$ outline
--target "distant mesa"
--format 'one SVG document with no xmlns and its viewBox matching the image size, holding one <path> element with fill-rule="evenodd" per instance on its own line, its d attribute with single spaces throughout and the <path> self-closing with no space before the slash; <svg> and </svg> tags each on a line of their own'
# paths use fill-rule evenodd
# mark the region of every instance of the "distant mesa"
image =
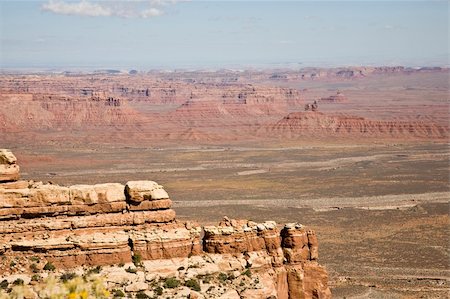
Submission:
<svg viewBox="0 0 450 299">
<path fill-rule="evenodd" d="M 432 123 L 416 121 L 392 121 L 370 120 L 362 117 L 342 114 L 329 114 L 315 111 L 294 112 L 289 114 L 274 125 L 268 128 L 269 132 L 277 136 L 285 138 L 297 138 L 302 136 L 331 137 L 343 137 L 356 138 L 360 137 L 379 138 L 434 138 L 441 139 L 448 138 L 449 132 L 449 128 Z"/>
</svg>

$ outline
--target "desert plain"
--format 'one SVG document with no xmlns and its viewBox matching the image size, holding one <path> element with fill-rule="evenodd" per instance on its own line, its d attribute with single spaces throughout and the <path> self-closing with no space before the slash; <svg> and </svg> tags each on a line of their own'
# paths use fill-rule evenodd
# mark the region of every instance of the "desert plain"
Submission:
<svg viewBox="0 0 450 299">
<path fill-rule="evenodd" d="M 448 98 L 449 70 L 440 68 L 359 67 L 353 68 L 288 70 L 133 72 L 104 71 L 91 73 L 5 73 L 0 76 L 0 148 L 10 148 L 18 158 L 23 178 L 65 185 L 84 183 L 125 182 L 129 180 L 153 180 L 163 185 L 171 196 L 178 219 L 198 221 L 203 224 L 215 223 L 224 216 L 251 219 L 257 221 L 300 222 L 315 229 L 319 238 L 320 263 L 327 268 L 333 298 L 447 298 L 450 289 L 449 250 L 449 103 Z"/>
</svg>

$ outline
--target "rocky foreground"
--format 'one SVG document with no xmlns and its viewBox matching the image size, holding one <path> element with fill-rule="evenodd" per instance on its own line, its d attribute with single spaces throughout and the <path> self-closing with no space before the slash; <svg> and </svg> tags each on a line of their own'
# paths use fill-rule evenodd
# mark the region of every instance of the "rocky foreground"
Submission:
<svg viewBox="0 0 450 299">
<path fill-rule="evenodd" d="M 329 298 L 331 294 L 327 284 L 327 272 L 318 262 L 318 245 L 315 233 L 300 224 L 292 223 L 279 227 L 273 220 L 260 223 L 244 220 L 225 219 L 217 226 L 201 227 L 194 223 L 176 221 L 172 203 L 163 187 L 152 181 L 130 181 L 125 185 L 114 183 L 91 185 L 75 185 L 67 187 L 39 182 L 19 180 L 19 167 L 13 154 L 8 150 L 0 150 L 0 291 L 0 298 L 52 298 L 51 292 L 70 298 L 121 297 L 131 295 L 140 298 Z"/>
</svg>

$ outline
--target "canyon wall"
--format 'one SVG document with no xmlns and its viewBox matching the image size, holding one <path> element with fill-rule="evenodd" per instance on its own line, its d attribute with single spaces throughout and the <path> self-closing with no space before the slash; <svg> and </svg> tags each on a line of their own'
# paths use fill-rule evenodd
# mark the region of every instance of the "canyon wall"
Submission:
<svg viewBox="0 0 450 299">
<path fill-rule="evenodd" d="M 102 273 L 110 288 L 122 287 L 127 293 L 147 290 L 156 277 L 174 277 L 190 279 L 218 274 L 221 287 L 214 291 L 209 282 L 203 282 L 205 291 L 199 288 L 198 298 L 330 298 L 331 294 L 327 284 L 327 272 L 318 262 L 318 243 L 315 233 L 300 224 L 292 223 L 280 228 L 275 222 L 269 221 L 263 223 L 225 218 L 218 226 L 202 226 L 189 222 L 180 222 L 175 219 L 175 211 L 171 208 L 172 202 L 164 188 L 153 181 L 130 181 L 124 185 L 117 183 L 86 185 L 61 186 L 39 182 L 19 180 L 19 168 L 13 154 L 8 150 L 0 150 L 0 281 L 20 277 L 23 281 L 31 282 L 27 275 L 58 269 L 64 271 L 80 267 L 106 266 Z M 144 271 L 140 276 L 138 270 L 125 271 L 122 265 L 133 265 Z"/>
</svg>

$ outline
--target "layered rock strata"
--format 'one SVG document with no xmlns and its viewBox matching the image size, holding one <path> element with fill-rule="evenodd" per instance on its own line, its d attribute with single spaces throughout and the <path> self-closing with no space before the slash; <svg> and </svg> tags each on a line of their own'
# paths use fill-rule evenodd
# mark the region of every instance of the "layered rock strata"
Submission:
<svg viewBox="0 0 450 299">
<path fill-rule="evenodd" d="M 324 268 L 318 264 L 318 245 L 315 233 L 299 224 L 286 224 L 281 230 L 273 220 L 260 223 L 244 220 L 224 219 L 219 225 L 202 227 L 190 222 L 183 223 L 176 221 L 171 199 L 162 186 L 152 181 L 131 181 L 124 185 L 117 183 L 90 185 L 74 185 L 67 187 L 30 181 L 18 181 L 18 174 L 0 183 L 0 273 L 4 276 L 45 271 L 44 262 L 58 269 L 72 269 L 80 266 L 89 267 L 103 265 L 116 265 L 134 262 L 135 266 L 145 267 L 145 277 L 184 276 L 190 277 L 230 272 L 227 277 L 236 277 L 250 269 L 258 274 L 250 288 L 230 283 L 229 289 L 223 289 L 221 295 L 234 291 L 242 298 L 266 298 L 272 296 L 276 298 L 330 298 L 330 292 L 327 286 L 327 274 Z M 10 151 L 0 149 L 0 161 L 5 161 L 3 165 L 15 165 L 16 159 Z M 176 270 L 158 270 L 153 273 L 146 273 L 168 263 L 173 264 Z M 184 268 L 177 261 L 189 264 L 195 261 L 195 265 L 187 268 L 186 273 L 180 274 Z M 147 283 L 143 275 L 139 283 L 143 286 Z M 113 279 L 110 287 L 117 287 Z M 0 176 L 6 177 L 5 170 Z"/>
<path fill-rule="evenodd" d="M 281 138 L 297 138 L 302 136 L 343 137 L 347 136 L 354 138 L 358 137 L 373 138 L 422 138 L 426 139 L 430 138 L 441 139 L 448 138 L 450 128 L 433 123 L 414 121 L 391 121 L 371 120 L 356 116 L 340 114 L 331 114 L 319 112 L 306 111 L 304 112 L 294 112 L 289 114 L 274 125 L 268 127 L 260 132 L 264 134 L 270 134 L 278 136 Z"/>
<path fill-rule="evenodd" d="M 17 170 L 13 177 L 10 171 L 4 171 L 0 173 L 1 178 L 7 178 L 8 182 L 0 184 L 0 253 L 7 257 L 2 266 L 6 268 L 6 259 L 20 255 L 36 255 L 52 262 L 55 266 L 68 268 L 80 265 L 103 265 L 130 262 L 133 255 L 139 253 L 146 259 L 181 257 L 191 254 L 197 254 L 201 251 L 200 238 L 200 229 L 196 227 L 186 228 L 186 224 L 175 222 L 175 211 L 171 209 L 172 202 L 163 187 L 152 181 L 143 181 L 129 182 L 125 185 L 114 183 L 91 185 L 75 185 L 67 187 L 30 181 L 13 181 L 18 178 L 18 166 L 14 164 L 16 160 L 10 151 L 1 150 L 0 160 Z"/>
<path fill-rule="evenodd" d="M 271 277 L 276 289 L 277 298 L 327 298 L 331 296 L 330 291 L 327 286 L 328 279 L 326 270 L 318 264 L 318 245 L 317 238 L 314 232 L 297 223 L 286 224 L 280 231 L 274 221 L 267 221 L 261 224 L 250 221 L 239 221 L 225 219 L 218 227 L 210 226 L 204 228 L 205 234 L 203 242 L 205 252 L 211 253 L 239 255 L 243 253 L 247 261 L 247 267 L 254 267 L 262 269 Z"/>
</svg>

